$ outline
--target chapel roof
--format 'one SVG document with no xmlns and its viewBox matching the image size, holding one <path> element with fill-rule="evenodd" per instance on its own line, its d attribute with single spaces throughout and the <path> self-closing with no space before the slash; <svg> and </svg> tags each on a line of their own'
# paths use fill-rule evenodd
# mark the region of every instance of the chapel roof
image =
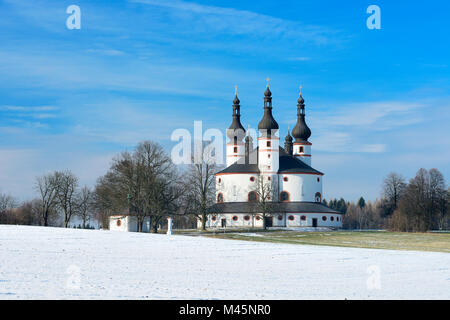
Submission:
<svg viewBox="0 0 450 320">
<path fill-rule="evenodd" d="M 279 147 L 279 168 L 278 173 L 299 173 L 314 174 L 323 175 L 323 173 L 313 168 L 294 156 L 289 154 L 281 147 Z M 248 159 L 245 159 L 245 163 L 239 163 L 237 162 L 229 166 L 216 174 L 239 173 L 252 173 L 259 174 L 260 172 L 259 168 L 257 163 L 253 164 L 248 162 Z M 249 159 L 255 159 L 258 163 L 258 147 L 250 153 Z"/>
</svg>

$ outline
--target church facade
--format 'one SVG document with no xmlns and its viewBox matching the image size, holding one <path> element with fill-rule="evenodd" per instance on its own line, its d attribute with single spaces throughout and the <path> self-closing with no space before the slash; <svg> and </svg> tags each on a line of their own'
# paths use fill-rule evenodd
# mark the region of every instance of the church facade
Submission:
<svg viewBox="0 0 450 320">
<path fill-rule="evenodd" d="M 342 214 L 329 208 L 322 203 L 323 195 L 323 180 L 324 174 L 312 167 L 312 144 L 309 139 L 312 133 L 305 120 L 305 103 L 301 91 L 297 103 L 297 123 L 290 134 L 289 129 L 282 148 L 280 144 L 279 126 L 272 114 L 272 94 L 268 84 L 264 95 L 264 114 L 258 125 L 259 136 L 255 148 L 252 137 L 245 132 L 240 120 L 240 103 L 236 91 L 233 103 L 233 111 L 232 122 L 227 131 L 228 142 L 226 146 L 226 168 L 215 175 L 216 183 L 216 203 L 210 209 L 208 219 L 206 223 L 207 228 L 258 227 L 325 227 L 342 228 Z"/>
</svg>

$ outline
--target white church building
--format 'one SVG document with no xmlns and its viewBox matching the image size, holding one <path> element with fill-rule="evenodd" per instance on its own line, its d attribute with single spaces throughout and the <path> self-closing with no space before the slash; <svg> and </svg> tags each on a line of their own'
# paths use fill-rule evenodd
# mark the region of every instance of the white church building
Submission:
<svg viewBox="0 0 450 320">
<path fill-rule="evenodd" d="M 226 168 L 215 175 L 216 183 L 216 203 L 210 209 L 208 219 L 206 223 L 207 228 L 262 227 L 265 221 L 266 227 L 331 227 L 338 228 L 342 227 L 342 214 L 322 204 L 323 194 L 323 180 L 324 174 L 312 167 L 312 143 L 308 141 L 312 133 L 305 121 L 305 104 L 301 92 L 297 102 L 297 122 L 290 135 L 289 129 L 284 142 L 284 147 L 280 147 L 279 126 L 272 114 L 272 95 L 268 84 L 264 96 L 264 114 L 258 125 L 259 135 L 255 149 L 253 145 L 253 139 L 246 132 L 240 121 L 240 102 L 236 93 L 233 102 L 233 118 L 231 126 L 226 130 L 229 141 L 226 146 Z"/>
</svg>

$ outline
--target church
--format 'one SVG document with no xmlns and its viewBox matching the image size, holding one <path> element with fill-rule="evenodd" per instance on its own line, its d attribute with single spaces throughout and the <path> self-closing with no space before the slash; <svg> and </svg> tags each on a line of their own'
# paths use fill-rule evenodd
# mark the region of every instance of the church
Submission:
<svg viewBox="0 0 450 320">
<path fill-rule="evenodd" d="M 233 103 L 232 123 L 227 130 L 228 143 L 226 145 L 226 168 L 215 174 L 216 192 L 216 203 L 210 208 L 206 228 L 288 227 L 327 227 L 338 228 L 342 227 L 342 213 L 331 209 L 322 203 L 323 195 L 322 187 L 324 174 L 312 167 L 312 143 L 308 140 L 312 133 L 305 120 L 305 102 L 300 89 L 300 95 L 297 101 L 297 122 L 291 134 L 288 130 L 284 143 L 284 147 L 280 146 L 279 126 L 273 115 L 272 108 L 272 94 L 268 84 L 264 94 L 264 114 L 258 125 L 259 135 L 255 149 L 252 137 L 245 130 L 240 121 L 240 101 L 236 91 Z"/>
</svg>

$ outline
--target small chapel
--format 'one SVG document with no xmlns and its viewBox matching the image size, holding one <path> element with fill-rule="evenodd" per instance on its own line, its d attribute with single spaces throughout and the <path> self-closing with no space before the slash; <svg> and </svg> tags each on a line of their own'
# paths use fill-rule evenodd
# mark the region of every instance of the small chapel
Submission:
<svg viewBox="0 0 450 320">
<path fill-rule="evenodd" d="M 258 125 L 258 135 L 255 147 L 252 137 L 245 131 L 240 119 L 241 115 L 240 102 L 236 90 L 233 102 L 232 122 L 227 131 L 227 136 L 229 140 L 226 145 L 226 168 L 215 174 L 216 196 L 216 203 L 209 209 L 210 213 L 206 222 L 206 228 L 261 227 L 277 227 L 281 228 L 300 227 L 327 227 L 338 228 L 342 227 L 342 214 L 328 207 L 322 203 L 323 195 L 323 183 L 324 173 L 312 168 L 312 144 L 309 140 L 312 133 L 306 122 L 305 103 L 301 90 L 297 103 L 297 121 L 291 133 L 288 129 L 284 142 L 284 146 L 280 146 L 279 126 L 273 115 L 272 93 L 268 83 L 264 95 L 263 115 Z"/>
</svg>

